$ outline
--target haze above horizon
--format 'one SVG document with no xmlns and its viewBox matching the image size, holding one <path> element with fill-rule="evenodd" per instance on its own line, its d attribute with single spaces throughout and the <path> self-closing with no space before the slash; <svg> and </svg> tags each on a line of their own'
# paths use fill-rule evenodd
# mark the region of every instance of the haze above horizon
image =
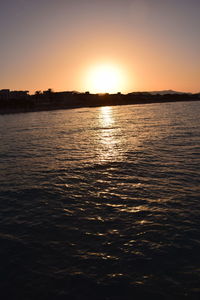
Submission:
<svg viewBox="0 0 200 300">
<path fill-rule="evenodd" d="M 194 0 L 80 0 L 73 1 L 61 0 L 2 0 L 0 4 L 0 30 L 1 34 L 0 53 L 0 60 L 1 70 L 0 75 L 1 89 L 5 88 L 27 90 L 31 92 L 51 88 L 58 91 L 67 90 L 98 92 L 123 92 L 165 90 L 170 89 L 187 92 L 199 92 L 200 64 L 199 54 L 200 50 L 200 38 L 199 34 L 200 22 L 199 14 L 200 10 L 200 1 Z"/>
</svg>

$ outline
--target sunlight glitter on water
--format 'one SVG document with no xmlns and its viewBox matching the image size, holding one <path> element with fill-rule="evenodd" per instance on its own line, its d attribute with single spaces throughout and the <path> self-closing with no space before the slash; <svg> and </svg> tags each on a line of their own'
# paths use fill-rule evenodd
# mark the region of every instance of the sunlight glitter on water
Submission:
<svg viewBox="0 0 200 300">
<path fill-rule="evenodd" d="M 123 142 L 121 133 L 121 129 L 120 126 L 116 127 L 116 122 L 115 117 L 113 114 L 113 108 L 111 107 L 101 107 L 99 110 L 99 123 L 100 127 L 98 131 L 98 137 L 99 145 L 96 146 L 99 148 L 99 162 L 105 162 L 114 159 L 118 159 L 122 156 L 124 151 L 123 148 Z"/>
<path fill-rule="evenodd" d="M 104 106 L 106 107 L 101 107 L 99 113 L 99 118 L 100 122 L 103 127 L 108 127 L 114 124 L 115 122 L 113 114 L 113 108 L 110 106 Z"/>
</svg>

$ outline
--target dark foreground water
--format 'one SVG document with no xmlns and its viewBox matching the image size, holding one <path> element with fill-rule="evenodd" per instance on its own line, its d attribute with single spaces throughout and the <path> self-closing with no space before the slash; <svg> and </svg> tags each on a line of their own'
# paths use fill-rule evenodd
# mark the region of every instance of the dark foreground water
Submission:
<svg viewBox="0 0 200 300">
<path fill-rule="evenodd" d="M 200 102 L 187 103 L 183 102 L 134 106 L 108 107 L 32 113 L 0 116 L 0 277 L 0 289 L 1 299 L 94 299 L 103 300 L 150 299 L 150 295 L 155 299 L 199 299 L 200 293 L 200 108 Z"/>
</svg>

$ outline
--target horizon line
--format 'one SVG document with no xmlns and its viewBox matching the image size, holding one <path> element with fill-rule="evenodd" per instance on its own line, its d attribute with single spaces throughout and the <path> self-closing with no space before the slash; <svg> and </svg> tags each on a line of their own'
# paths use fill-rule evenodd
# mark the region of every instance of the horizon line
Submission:
<svg viewBox="0 0 200 300">
<path fill-rule="evenodd" d="M 172 94 L 199 94 L 200 92 L 200 91 L 195 92 L 191 92 L 177 91 L 172 89 L 156 90 L 142 90 L 132 91 L 125 93 L 124 93 L 120 91 L 114 93 L 104 92 L 96 92 L 96 93 L 88 91 L 82 92 L 75 90 L 54 90 L 53 88 L 49 88 L 44 90 L 39 90 L 37 89 L 32 93 L 31 94 L 29 90 L 24 90 L 18 89 L 20 90 L 14 90 L 7 88 L 2 88 L 4 89 L 0 89 L 0 92 L 6 91 L 9 92 L 25 92 L 31 96 L 36 94 L 37 92 L 43 94 L 44 92 L 57 93 L 72 93 L 81 94 L 100 95 L 118 95 L 116 94 L 126 95 L 136 93 L 155 93 L 160 94 L 158 93 L 163 93 L 167 94 L 168 92 Z"/>
</svg>

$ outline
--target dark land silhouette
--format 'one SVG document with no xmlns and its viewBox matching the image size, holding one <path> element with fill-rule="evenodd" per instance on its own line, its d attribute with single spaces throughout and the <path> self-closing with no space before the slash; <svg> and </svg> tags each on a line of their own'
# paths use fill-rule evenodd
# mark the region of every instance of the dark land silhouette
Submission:
<svg viewBox="0 0 200 300">
<path fill-rule="evenodd" d="M 65 109 L 69 109 L 81 107 L 95 107 L 102 106 L 125 105 L 141 104 L 156 103 L 173 102 L 182 101 L 200 101 L 200 93 L 193 94 L 191 93 L 185 93 L 175 92 L 170 90 L 166 91 L 154 92 L 134 92 L 126 94 L 116 93 L 118 94 L 90 94 L 89 92 L 81 93 L 74 91 L 54 92 L 50 89 L 42 92 L 37 90 L 34 95 L 30 95 L 28 91 L 10 91 L 9 89 L 0 90 L 0 114 L 23 112 L 39 111 L 48 110 Z"/>
</svg>

